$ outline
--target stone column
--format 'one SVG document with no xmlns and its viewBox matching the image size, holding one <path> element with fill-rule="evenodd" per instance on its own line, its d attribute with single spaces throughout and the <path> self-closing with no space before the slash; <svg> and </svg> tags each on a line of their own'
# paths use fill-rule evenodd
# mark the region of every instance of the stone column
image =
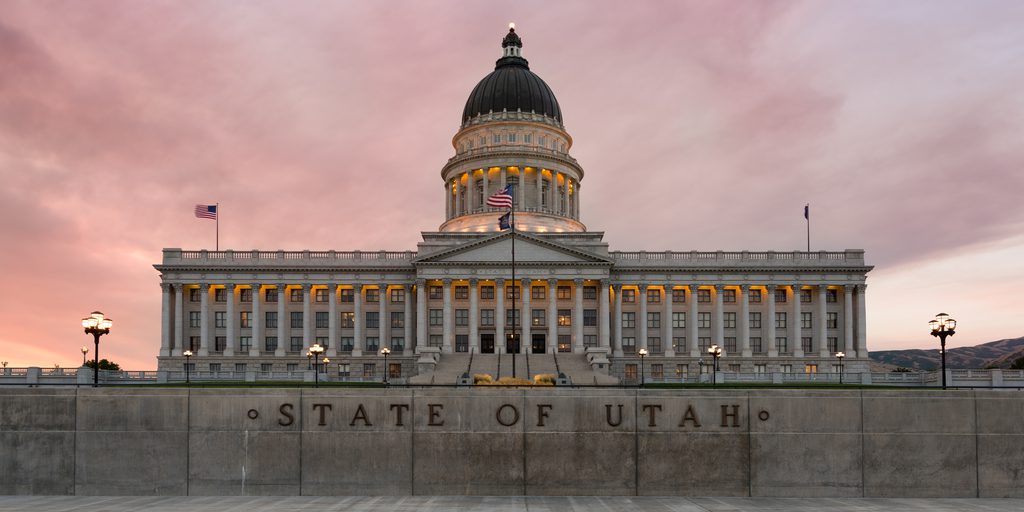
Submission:
<svg viewBox="0 0 1024 512">
<path fill-rule="evenodd" d="M 506 340 L 505 333 L 506 310 L 504 304 L 505 292 L 505 280 L 500 278 L 496 280 L 496 293 L 495 297 L 496 301 L 495 322 L 495 339 L 496 353 L 501 354 L 505 353 Z"/>
<path fill-rule="evenodd" d="M 450 183 L 446 182 L 444 189 L 444 200 L 446 208 L 446 218 L 451 220 L 452 216 L 453 206 L 452 208 L 453 195 L 451 192 L 451 187 Z"/>
<path fill-rule="evenodd" d="M 489 196 L 489 168 L 482 168 L 482 181 L 483 203 L 483 208 L 487 209 L 486 200 Z"/>
<path fill-rule="evenodd" d="M 575 287 L 574 293 L 575 307 L 573 322 L 573 352 L 580 354 L 584 353 L 583 332 L 583 289 L 584 279 L 577 279 L 574 281 Z"/>
<path fill-rule="evenodd" d="M 466 210 L 468 214 L 472 214 L 476 206 L 475 193 L 474 172 L 471 170 L 466 173 L 467 178 L 466 193 L 466 200 L 468 204 Z M 386 345 L 382 344 L 381 346 L 386 346 L 390 347 L 390 344 Z"/>
<path fill-rule="evenodd" d="M 531 279 L 527 278 L 523 278 L 520 282 L 522 287 L 522 296 L 521 327 L 520 331 L 521 341 L 519 349 L 521 353 L 530 353 L 532 349 L 532 339 L 531 330 L 532 326 L 531 307 Z"/>
<path fill-rule="evenodd" d="M 303 300 L 303 315 L 302 328 L 303 344 L 301 352 L 304 355 L 312 345 L 312 332 L 313 322 L 311 318 L 311 296 L 312 289 L 310 283 L 306 283 L 301 285 Z"/>
<path fill-rule="evenodd" d="M 277 332 L 278 344 L 275 353 L 275 357 L 284 357 L 286 353 L 285 345 L 290 343 L 290 337 L 286 335 L 289 331 L 290 319 L 286 318 L 287 285 L 280 282 L 277 286 Z"/>
<path fill-rule="evenodd" d="M 562 215 L 568 217 L 570 216 L 569 201 L 569 179 L 570 178 L 566 177 L 563 187 L 564 193 L 562 201 L 563 202 L 562 211 Z"/>
<path fill-rule="evenodd" d="M 170 349 L 172 328 L 170 315 L 172 286 L 170 283 L 162 282 L 160 284 L 162 292 L 161 327 L 161 347 L 159 355 L 162 357 L 167 357 L 171 354 Z"/>
<path fill-rule="evenodd" d="M 690 283 L 688 291 L 688 309 L 686 321 L 687 331 L 687 343 L 691 357 L 701 357 L 699 344 L 698 321 L 698 293 L 699 285 L 696 283 Z"/>
<path fill-rule="evenodd" d="M 547 343 L 553 353 L 558 352 L 558 333 L 557 310 L 557 279 L 548 279 L 548 319 L 548 338 Z"/>
<path fill-rule="evenodd" d="M 477 279 L 469 279 L 469 349 L 470 353 L 479 353 L 479 323 L 478 288 L 479 283 Z"/>
<path fill-rule="evenodd" d="M 610 347 L 609 301 L 609 284 L 607 280 L 600 280 L 598 287 L 599 305 L 598 309 L 599 327 L 599 342 L 601 347 L 608 348 Z"/>
<path fill-rule="evenodd" d="M 714 287 L 714 302 L 713 337 L 712 342 L 722 348 L 723 354 L 732 355 L 727 353 L 724 344 L 724 329 L 723 292 L 724 286 L 717 283 Z"/>
<path fill-rule="evenodd" d="M 201 305 L 200 318 L 201 325 L 200 330 L 200 347 L 197 355 L 201 357 L 209 355 L 209 326 L 210 322 L 209 305 L 209 301 L 210 285 L 206 283 L 200 283 L 200 290 Z"/>
<path fill-rule="evenodd" d="M 558 210 L 558 202 L 556 202 L 558 186 L 558 176 L 561 174 L 551 170 L 551 179 L 548 193 L 549 197 L 549 201 L 548 201 L 550 213 L 557 216 Z"/>
<path fill-rule="evenodd" d="M 741 296 L 741 309 L 739 321 L 739 332 L 741 353 L 742 357 L 749 358 L 753 355 L 750 344 L 750 337 L 749 314 L 750 310 L 749 303 L 749 293 L 750 285 L 744 284 L 740 286 L 739 292 Z"/>
<path fill-rule="evenodd" d="M 236 286 L 233 282 L 226 284 L 226 327 L 225 331 L 226 337 L 226 343 L 223 356 L 234 356 L 235 346 L 238 341 L 235 317 Z"/>
<path fill-rule="evenodd" d="M 768 358 L 773 358 L 778 357 L 779 352 L 776 343 L 776 323 L 775 325 L 776 307 L 775 294 L 776 288 L 773 284 L 766 287 L 767 315 L 767 324 L 763 318 L 761 331 L 763 337 L 767 337 Z"/>
<path fill-rule="evenodd" d="M 427 322 L 427 301 L 426 297 L 427 287 L 425 279 L 418 279 L 416 282 L 416 303 L 417 309 L 416 326 L 416 346 L 427 346 L 428 339 Z M 411 344 L 407 344 L 409 347 Z"/>
<path fill-rule="evenodd" d="M 363 330 L 364 320 L 362 309 L 363 295 L 363 284 L 353 284 L 353 315 L 354 319 L 353 330 L 353 343 L 352 356 L 361 356 L 363 352 L 364 342 L 364 334 Z"/>
<path fill-rule="evenodd" d="M 264 342 L 262 328 L 263 322 L 261 308 L 261 283 L 251 283 L 252 293 L 251 326 L 251 338 L 252 342 L 250 346 L 249 357 L 258 357 Z"/>
<path fill-rule="evenodd" d="M 576 182 L 573 196 L 574 202 L 574 211 L 573 218 L 579 220 L 580 216 L 580 194 L 581 186 L 579 182 Z"/>
<path fill-rule="evenodd" d="M 623 357 L 622 336 L 622 284 L 613 284 L 614 298 L 614 319 L 615 330 L 613 344 L 614 342 L 613 353 L 614 357 Z"/>
<path fill-rule="evenodd" d="M 857 331 L 855 336 L 857 357 L 863 359 L 868 359 L 868 350 L 866 344 L 866 284 L 859 284 L 857 287 Z"/>
<path fill-rule="evenodd" d="M 184 316 L 183 299 L 186 289 L 183 284 L 174 284 L 175 291 L 174 332 L 174 346 L 171 352 L 172 356 L 181 356 L 184 349 Z"/>
<path fill-rule="evenodd" d="M 663 339 L 662 344 L 665 357 L 675 357 L 675 349 L 673 345 L 673 329 L 672 318 L 673 314 L 672 287 L 671 283 L 665 283 L 663 288 L 662 337 Z"/>
<path fill-rule="evenodd" d="M 500 183 L 498 187 L 495 188 L 499 190 L 502 189 L 506 186 L 507 180 L 507 167 L 503 165 L 500 169 L 499 175 L 500 179 Z"/>
<path fill-rule="evenodd" d="M 442 353 L 453 353 L 453 335 L 452 300 L 451 279 L 445 279 L 443 282 L 443 328 Z"/>
<path fill-rule="evenodd" d="M 842 346 L 842 350 L 852 356 L 856 353 L 856 349 L 854 349 L 853 338 L 854 327 L 853 326 L 853 309 L 852 298 L 853 287 L 850 284 L 844 285 L 844 294 L 843 305 L 844 309 L 843 316 L 844 332 Z"/>
<path fill-rule="evenodd" d="M 790 334 L 793 357 L 804 357 L 801 337 L 802 333 L 801 324 L 801 308 L 800 285 L 795 283 L 792 287 L 792 318 L 790 320 Z"/>
<path fill-rule="evenodd" d="M 818 329 L 816 335 L 819 352 L 819 356 L 824 359 L 832 356 L 831 351 L 828 345 L 827 334 L 827 312 L 826 305 L 827 285 L 820 284 L 818 287 L 818 302 L 817 315 L 818 319 L 817 324 Z"/>
<path fill-rule="evenodd" d="M 388 294 L 387 284 L 381 283 L 379 287 L 378 297 L 379 301 L 378 318 L 379 316 L 378 329 L 379 347 L 390 347 L 390 321 L 387 308 L 388 300 L 387 294 Z"/>
<path fill-rule="evenodd" d="M 328 339 L 327 357 L 332 358 L 337 356 L 337 347 L 340 343 L 340 339 L 338 335 L 337 327 L 338 321 L 338 314 L 337 307 L 339 298 L 338 295 L 338 287 L 337 283 L 330 282 L 327 286 L 328 294 L 327 292 L 329 306 Z"/>
<path fill-rule="evenodd" d="M 518 204 L 518 210 L 521 211 L 525 210 L 526 182 L 525 167 L 520 167 L 518 171 L 518 184 L 519 184 L 515 200 Z"/>
<path fill-rule="evenodd" d="M 640 311 L 637 320 L 638 332 L 637 349 L 648 348 L 648 338 L 647 315 L 648 310 L 647 305 L 647 295 L 646 297 L 647 288 L 647 284 L 640 284 L 638 288 L 637 299 L 640 306 Z"/>
<path fill-rule="evenodd" d="M 413 350 L 412 303 L 412 285 L 404 283 L 403 287 L 405 300 L 404 305 L 404 333 L 403 331 L 404 347 L 403 354 L 407 355 L 411 355 Z"/>
<path fill-rule="evenodd" d="M 463 176 L 460 174 L 456 176 L 455 185 L 455 192 L 454 196 L 455 212 L 455 217 L 462 215 L 462 195 L 461 190 L 463 186 L 461 178 Z"/>
<path fill-rule="evenodd" d="M 536 207 L 538 212 L 542 211 L 543 199 L 543 168 L 535 168 L 536 184 Z"/>
</svg>

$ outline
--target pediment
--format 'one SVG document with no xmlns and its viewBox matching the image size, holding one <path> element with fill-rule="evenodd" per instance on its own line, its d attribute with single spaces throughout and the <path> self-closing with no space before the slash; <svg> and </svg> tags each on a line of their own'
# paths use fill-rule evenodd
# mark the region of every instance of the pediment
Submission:
<svg viewBox="0 0 1024 512">
<path fill-rule="evenodd" d="M 505 233 L 472 242 L 418 259 L 414 263 L 465 263 L 498 264 L 511 263 L 513 239 L 515 235 L 515 259 L 517 264 L 541 263 L 556 264 L 612 264 L 610 260 L 563 245 L 520 233 Z"/>
</svg>

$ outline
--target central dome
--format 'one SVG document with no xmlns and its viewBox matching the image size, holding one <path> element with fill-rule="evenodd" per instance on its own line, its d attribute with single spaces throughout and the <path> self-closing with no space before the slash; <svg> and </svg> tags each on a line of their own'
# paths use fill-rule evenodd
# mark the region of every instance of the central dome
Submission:
<svg viewBox="0 0 1024 512">
<path fill-rule="evenodd" d="M 551 117 L 559 123 L 563 122 L 562 115 L 558 102 L 549 86 L 538 76 L 529 69 L 528 61 L 520 56 L 521 42 L 513 27 L 503 40 L 504 56 L 497 61 L 495 70 L 482 79 L 472 91 L 466 103 L 462 118 L 463 122 L 479 115 L 502 111 L 532 113 Z"/>
</svg>

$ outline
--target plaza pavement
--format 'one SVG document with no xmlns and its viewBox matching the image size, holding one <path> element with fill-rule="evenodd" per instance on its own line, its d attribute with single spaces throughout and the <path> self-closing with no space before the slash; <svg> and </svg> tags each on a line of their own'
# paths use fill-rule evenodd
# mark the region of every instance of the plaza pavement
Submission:
<svg viewBox="0 0 1024 512">
<path fill-rule="evenodd" d="M 138 511 L 161 512 L 294 512 L 317 511 L 374 512 L 492 511 L 497 512 L 590 512 L 745 512 L 749 511 L 806 512 L 830 511 L 843 512 L 917 511 L 924 512 L 1015 512 L 1024 510 L 1024 499 L 946 499 L 820 498 L 691 498 L 669 497 L 456 497 L 434 496 L 398 497 L 82 497 L 54 496 L 0 496 L 0 512 L 134 512 Z"/>
</svg>

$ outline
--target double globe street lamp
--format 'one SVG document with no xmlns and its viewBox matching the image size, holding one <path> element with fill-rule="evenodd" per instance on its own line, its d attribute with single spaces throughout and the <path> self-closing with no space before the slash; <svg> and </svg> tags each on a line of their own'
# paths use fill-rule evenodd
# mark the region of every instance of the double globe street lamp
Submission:
<svg viewBox="0 0 1024 512">
<path fill-rule="evenodd" d="M 844 383 L 843 382 L 843 376 L 844 370 L 843 361 L 846 356 L 844 352 L 840 351 L 835 354 L 835 356 L 839 362 L 839 376 L 840 384 Z"/>
<path fill-rule="evenodd" d="M 939 313 L 933 320 L 929 321 L 929 326 L 931 330 L 931 335 L 940 338 L 941 350 L 940 349 L 941 359 L 942 383 L 943 390 L 947 388 L 946 375 L 946 338 L 955 334 L 956 320 L 950 318 L 948 314 L 944 313 Z"/>
<path fill-rule="evenodd" d="M 644 387 L 645 381 L 644 363 L 644 359 L 649 353 L 646 348 L 640 348 L 638 352 L 640 359 L 640 372 L 641 378 L 640 383 L 640 387 Z"/>
<path fill-rule="evenodd" d="M 388 383 L 388 377 L 389 371 L 388 366 L 387 359 L 391 352 L 390 348 L 385 346 L 380 349 L 379 353 L 383 356 L 384 360 L 384 375 L 383 382 L 386 386 Z"/>
<path fill-rule="evenodd" d="M 112 320 L 104 317 L 104 313 L 97 311 L 93 311 L 89 316 L 82 319 L 82 325 L 86 334 L 92 334 L 94 338 L 95 349 L 94 354 L 94 359 L 95 365 L 93 369 L 94 377 L 94 387 L 98 387 L 98 376 L 99 372 L 98 359 L 98 349 L 99 341 L 101 336 L 110 332 L 112 325 Z"/>
<path fill-rule="evenodd" d="M 190 386 L 190 379 L 191 363 L 189 363 L 190 358 L 193 356 L 193 352 L 190 350 L 185 350 L 182 355 L 186 358 L 185 368 L 186 380 L 186 384 Z"/>
<path fill-rule="evenodd" d="M 712 380 L 713 387 L 717 384 L 717 374 L 719 367 L 719 359 L 722 355 L 722 351 L 721 347 L 717 345 L 711 345 L 708 349 L 708 354 L 712 356 L 713 359 L 712 372 L 713 377 Z"/>
<path fill-rule="evenodd" d="M 324 347 L 316 343 L 309 348 L 308 356 L 312 358 L 311 360 L 315 362 L 313 370 L 314 370 L 315 387 L 318 387 L 318 383 L 319 379 L 318 375 L 319 373 L 320 357 L 325 351 Z"/>
</svg>

